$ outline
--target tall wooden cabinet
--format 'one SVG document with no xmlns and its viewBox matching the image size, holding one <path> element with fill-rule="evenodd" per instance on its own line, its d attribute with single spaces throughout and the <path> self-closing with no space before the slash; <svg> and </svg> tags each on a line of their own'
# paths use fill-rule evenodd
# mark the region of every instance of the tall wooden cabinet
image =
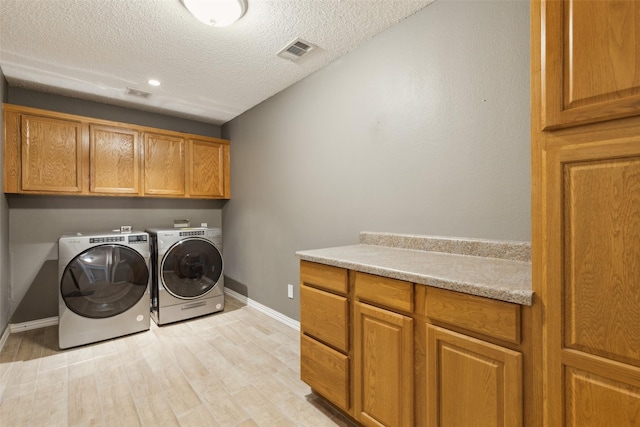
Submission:
<svg viewBox="0 0 640 427">
<path fill-rule="evenodd" d="M 531 8 L 532 34 L 532 179 L 533 283 L 536 299 L 534 306 L 535 323 L 543 327 L 536 330 L 534 360 L 541 372 L 537 379 L 535 401 L 541 415 L 538 424 L 546 426 L 606 426 L 628 427 L 640 425 L 640 3 L 636 1 L 536 1 Z"/>
<path fill-rule="evenodd" d="M 225 199 L 230 197 L 230 164 L 229 141 L 220 139 L 127 124 L 25 107 L 4 104 L 4 193 L 165 197 Z"/>
</svg>

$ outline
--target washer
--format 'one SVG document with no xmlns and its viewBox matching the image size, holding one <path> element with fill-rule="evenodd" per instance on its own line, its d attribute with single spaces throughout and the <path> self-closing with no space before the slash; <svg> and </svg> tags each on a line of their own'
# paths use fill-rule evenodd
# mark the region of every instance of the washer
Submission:
<svg viewBox="0 0 640 427">
<path fill-rule="evenodd" d="M 148 233 L 144 232 L 121 233 L 117 232 L 104 232 L 61 236 L 58 243 L 59 255 L 58 277 L 59 289 L 59 347 L 63 349 L 113 338 L 138 332 L 149 330 L 150 285 L 151 281 L 150 266 L 150 246 Z"/>
<path fill-rule="evenodd" d="M 224 286 L 222 248 L 222 231 L 218 228 L 183 228 L 179 229 L 146 229 L 150 236 L 152 256 L 151 317 L 159 325 L 175 322 L 217 312 L 224 309 Z"/>
</svg>

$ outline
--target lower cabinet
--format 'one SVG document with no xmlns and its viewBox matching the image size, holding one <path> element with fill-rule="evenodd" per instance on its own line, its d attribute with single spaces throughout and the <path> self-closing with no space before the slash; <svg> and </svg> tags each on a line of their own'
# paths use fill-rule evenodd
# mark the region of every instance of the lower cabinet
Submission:
<svg viewBox="0 0 640 427">
<path fill-rule="evenodd" d="M 354 361 L 354 394 L 355 418 L 366 426 L 413 426 L 413 318 L 361 302 L 355 302 Z"/>
<path fill-rule="evenodd" d="M 301 261 L 301 378 L 316 392 L 363 426 L 372 427 L 495 427 L 533 427 L 536 423 L 527 418 L 526 400 L 532 373 L 531 361 L 530 307 L 441 289 L 305 261 Z"/>
<path fill-rule="evenodd" d="M 344 269 L 301 261 L 300 269 L 300 289 L 301 301 L 300 305 L 301 315 L 300 358 L 301 362 L 300 371 L 301 379 L 309 385 L 316 392 L 345 412 L 349 413 L 351 407 L 350 392 L 350 383 L 351 370 L 348 285 L 348 272 Z"/>
<path fill-rule="evenodd" d="M 522 427 L 523 402 L 522 389 L 522 357 L 521 353 L 438 327 L 427 324 L 427 375 L 426 379 L 427 401 L 427 427 L 445 427 L 474 425 L 486 427 Z"/>
</svg>

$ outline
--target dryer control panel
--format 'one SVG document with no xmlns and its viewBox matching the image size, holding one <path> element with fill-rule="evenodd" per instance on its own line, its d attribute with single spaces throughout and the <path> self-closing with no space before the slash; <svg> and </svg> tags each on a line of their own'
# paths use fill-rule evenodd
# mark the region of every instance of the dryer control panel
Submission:
<svg viewBox="0 0 640 427">
<path fill-rule="evenodd" d="M 120 242 L 124 242 L 125 240 L 124 236 L 110 236 L 106 237 L 93 237 L 89 239 L 90 244 L 99 243 L 107 243 Z"/>
</svg>

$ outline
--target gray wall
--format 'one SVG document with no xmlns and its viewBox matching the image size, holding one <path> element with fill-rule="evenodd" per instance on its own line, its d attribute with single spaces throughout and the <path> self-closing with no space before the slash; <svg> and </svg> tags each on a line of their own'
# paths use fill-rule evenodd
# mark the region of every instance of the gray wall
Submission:
<svg viewBox="0 0 640 427">
<path fill-rule="evenodd" d="M 10 275 L 9 252 L 9 207 L 3 191 L 0 197 L 0 337 L 9 323 L 10 313 Z M 6 81 L 2 72 L 0 69 L 0 99 L 3 103 L 6 99 L 7 89 Z M 4 189 L 4 173 L 0 173 L 0 188 Z M 4 165 L 4 150 L 0 150 L 0 164 Z M 4 129 L 3 122 L 3 115 L 0 113 L 0 129 Z"/>
<path fill-rule="evenodd" d="M 295 251 L 356 243 L 362 230 L 530 241 L 529 90 L 529 3 L 524 1 L 457 1 L 439 0 L 337 61 L 223 126 L 223 135 L 233 140 L 231 172 L 233 197 L 223 208 L 227 286 L 294 319 L 300 318 L 297 290 L 292 301 L 285 296 L 287 283 L 297 285 L 299 269 Z"/>
<path fill-rule="evenodd" d="M 193 226 L 205 222 L 211 227 L 221 227 L 221 212 L 225 201 L 132 198 L 116 197 L 76 197 L 8 195 L 8 234 L 2 233 L 1 249 L 8 244 L 11 253 L 10 260 L 11 273 L 10 302 L 11 323 L 20 323 L 50 317 L 57 316 L 57 240 L 61 235 L 70 233 L 111 230 L 123 225 L 130 225 L 139 230 L 150 227 L 172 227 L 174 219 L 190 219 Z M 221 130 L 219 126 L 84 101 L 9 87 L 8 92 L 9 103 L 118 121 L 219 137 Z M 6 217 L 6 211 L 0 210 L 0 218 Z"/>
</svg>

